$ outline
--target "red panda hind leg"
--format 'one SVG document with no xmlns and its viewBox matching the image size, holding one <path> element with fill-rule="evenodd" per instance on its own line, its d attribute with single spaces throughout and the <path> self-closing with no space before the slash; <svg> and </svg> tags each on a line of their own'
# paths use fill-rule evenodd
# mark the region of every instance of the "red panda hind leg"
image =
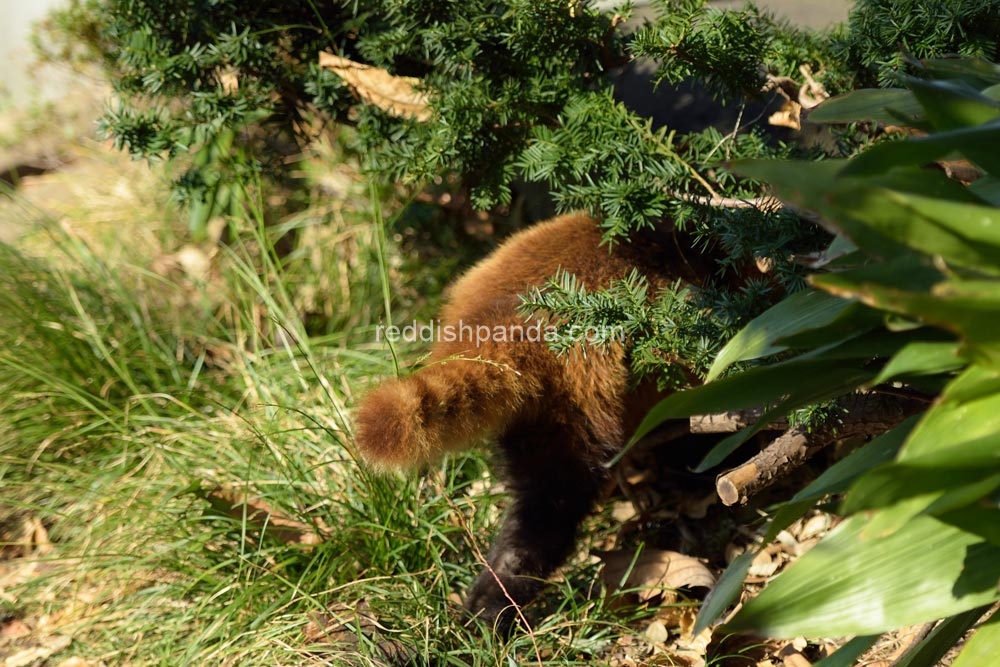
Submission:
<svg viewBox="0 0 1000 667">
<path fill-rule="evenodd" d="M 507 432 L 499 443 L 512 501 L 486 560 L 487 564 L 468 592 L 463 606 L 476 618 L 493 626 L 496 633 L 505 637 L 517 625 L 520 607 L 530 602 L 546 584 L 546 580 L 573 551 L 578 527 L 608 485 L 609 473 L 599 462 L 610 458 L 620 442 L 595 447 L 577 428 L 533 422 Z"/>
<path fill-rule="evenodd" d="M 357 453 L 379 469 L 409 467 L 430 461 L 446 452 L 465 448 L 486 437 L 495 439 L 512 501 L 488 557 L 488 566 L 476 579 L 464 603 L 471 614 L 506 635 L 516 624 L 519 607 L 533 600 L 550 574 L 572 553 L 578 527 L 608 483 L 608 472 L 602 465 L 619 450 L 636 419 L 656 396 L 640 396 L 629 389 L 626 345 L 585 350 L 561 359 L 541 340 L 512 334 L 530 328 L 517 310 L 521 295 L 562 271 L 572 273 L 587 290 L 601 289 L 637 268 L 646 275 L 651 295 L 678 278 L 671 266 L 686 266 L 670 235 L 633 244 L 601 245 L 601 234 L 595 220 L 584 214 L 569 214 L 536 225 L 515 235 L 451 286 L 439 320 L 456 331 L 476 332 L 476 340 L 441 338 L 434 343 L 428 365 L 406 378 L 390 380 L 366 396 L 355 413 Z M 479 337 L 480 330 L 505 334 Z"/>
</svg>

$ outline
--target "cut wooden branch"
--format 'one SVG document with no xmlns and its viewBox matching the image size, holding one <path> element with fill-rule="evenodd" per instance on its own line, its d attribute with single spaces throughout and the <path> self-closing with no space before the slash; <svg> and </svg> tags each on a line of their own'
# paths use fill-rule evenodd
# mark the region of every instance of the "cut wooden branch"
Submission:
<svg viewBox="0 0 1000 667">
<path fill-rule="evenodd" d="M 717 492 L 724 505 L 746 504 L 751 497 L 797 468 L 821 449 L 834 443 L 878 435 L 898 424 L 906 418 L 926 408 L 925 403 L 918 400 L 904 399 L 878 394 L 855 394 L 838 401 L 837 406 L 844 412 L 839 418 L 814 428 L 796 425 L 773 440 L 747 462 L 718 476 L 716 483 Z"/>
<path fill-rule="evenodd" d="M 689 418 L 689 425 L 690 433 L 695 434 L 734 433 L 754 424 L 764 413 L 763 408 L 752 408 L 752 409 L 707 415 L 697 415 Z M 772 430 L 783 430 L 788 428 L 787 420 L 781 419 L 773 422 L 768 428 Z"/>
<path fill-rule="evenodd" d="M 798 426 L 789 430 L 774 440 L 746 463 L 719 476 L 716 481 L 717 492 L 723 503 L 728 506 L 746 502 L 755 493 L 773 483 L 776 478 L 799 466 L 811 457 L 820 446 L 816 445 L 810 446 L 810 435 L 804 427 Z"/>
<path fill-rule="evenodd" d="M 753 198 L 740 198 L 724 197 L 717 195 L 706 196 L 696 195 L 674 191 L 667 191 L 671 195 L 682 201 L 715 208 L 754 208 L 766 212 L 773 211 L 784 208 L 803 220 L 818 225 L 833 234 L 837 233 L 836 229 L 823 220 L 818 213 L 781 200 L 772 196 L 764 196 Z"/>
</svg>

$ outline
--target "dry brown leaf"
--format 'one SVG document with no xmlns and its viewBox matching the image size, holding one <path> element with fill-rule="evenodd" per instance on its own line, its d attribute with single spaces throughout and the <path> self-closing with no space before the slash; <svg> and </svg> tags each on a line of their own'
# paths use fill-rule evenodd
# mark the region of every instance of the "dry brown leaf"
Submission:
<svg viewBox="0 0 1000 667">
<path fill-rule="evenodd" d="M 312 525 L 293 519 L 260 498 L 249 497 L 244 489 L 226 485 L 221 485 L 207 492 L 206 498 L 213 508 L 220 513 L 241 521 L 245 520 L 248 527 L 259 532 L 263 532 L 287 544 L 315 545 L 324 542 L 326 529 L 322 525 L 315 529 Z"/>
<path fill-rule="evenodd" d="M 711 588 L 715 582 L 715 577 L 705 564 L 696 558 L 672 551 L 653 549 L 645 549 L 637 557 L 634 552 L 622 550 L 604 551 L 594 551 L 605 564 L 602 570 L 602 580 L 609 591 L 617 591 L 621 586 L 627 589 L 638 589 L 638 602 L 645 603 L 666 593 L 681 588 Z"/>
<path fill-rule="evenodd" d="M 377 619 L 371 611 L 367 601 L 360 600 L 352 606 L 340 603 L 331 604 L 326 610 L 312 614 L 308 623 L 304 626 L 302 631 L 307 641 L 332 645 L 347 644 L 353 644 L 357 642 L 358 632 L 369 634 L 381 629 Z"/>
<path fill-rule="evenodd" d="M 377 107 L 395 116 L 422 121 L 430 120 L 431 112 L 428 103 L 428 96 L 417 88 L 421 80 L 414 77 L 395 76 L 383 69 L 356 62 L 328 52 L 321 52 L 319 56 L 319 67 L 330 69 L 351 86 L 362 101 Z"/>
<path fill-rule="evenodd" d="M 690 629 L 681 636 L 675 644 L 674 654 L 685 659 L 690 666 L 695 667 L 704 667 L 709 646 L 712 642 L 713 636 L 711 628 L 706 628 L 702 632 L 695 636 L 690 636 Z"/>
<path fill-rule="evenodd" d="M 768 121 L 771 125 L 790 128 L 794 130 L 801 130 L 801 114 L 802 106 L 794 100 L 786 100 L 780 109 L 769 117 Z"/>
<path fill-rule="evenodd" d="M 90 660 L 75 656 L 67 659 L 59 663 L 56 667 L 106 667 L 106 662 Z"/>
<path fill-rule="evenodd" d="M 758 553 L 753 560 L 748 572 L 749 577 L 769 578 L 777 571 L 779 564 L 778 560 L 773 558 L 766 550 Z"/>
<path fill-rule="evenodd" d="M 653 620 L 647 627 L 644 634 L 645 634 L 647 640 L 655 644 L 664 644 L 669 637 L 669 633 L 665 624 L 659 620 Z"/>
<path fill-rule="evenodd" d="M 51 656 L 67 648 L 72 642 L 71 637 L 63 635 L 52 635 L 33 642 L 35 645 L 23 649 L 15 653 L 7 655 L 2 663 L 2 667 L 26 667 L 45 661 Z"/>
<path fill-rule="evenodd" d="M 8 641 L 17 639 L 28 636 L 32 633 L 31 627 L 19 619 L 15 618 L 0 624 L 0 646 L 8 642 Z"/>
<path fill-rule="evenodd" d="M 782 660 L 782 667 L 811 667 L 812 663 L 802 654 L 801 649 L 789 644 L 784 647 L 779 651 L 778 655 Z"/>
<path fill-rule="evenodd" d="M 328 653 L 339 656 L 341 660 L 333 664 L 373 664 L 406 665 L 414 664 L 416 653 L 412 648 L 388 636 L 390 631 L 379 623 L 366 600 L 361 599 L 352 606 L 338 603 L 331 604 L 325 611 L 312 614 L 309 622 L 303 627 L 302 631 L 311 651 L 317 653 Z M 347 659 L 347 656 L 356 654 L 363 642 L 371 644 L 364 650 L 372 652 L 378 659 L 371 663 L 367 661 L 356 663 Z"/>
</svg>

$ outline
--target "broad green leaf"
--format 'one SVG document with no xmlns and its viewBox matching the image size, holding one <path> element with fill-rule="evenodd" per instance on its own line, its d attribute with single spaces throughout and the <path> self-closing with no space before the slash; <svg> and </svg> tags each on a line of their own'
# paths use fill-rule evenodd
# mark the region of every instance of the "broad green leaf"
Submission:
<svg viewBox="0 0 1000 667">
<path fill-rule="evenodd" d="M 842 396 L 856 389 L 863 384 L 869 384 L 876 371 L 870 363 L 874 358 L 893 354 L 898 348 L 899 336 L 874 331 L 871 335 L 864 335 L 846 341 L 841 344 L 807 353 L 786 362 L 767 368 L 784 367 L 792 370 L 786 385 L 789 389 L 788 396 L 779 402 L 770 406 L 755 424 L 725 438 L 715 445 L 693 470 L 703 472 L 719 464 L 745 442 L 775 420 L 786 416 L 794 410 Z M 814 360 L 822 360 L 839 364 L 838 373 L 829 375 L 826 382 L 807 382 L 796 378 L 795 364 Z M 849 372 L 851 368 L 857 369 L 857 373 Z"/>
<path fill-rule="evenodd" d="M 932 293 L 937 301 L 934 305 L 935 311 L 922 314 L 923 319 L 960 333 L 965 339 L 965 346 L 971 357 L 977 358 L 996 367 L 1000 364 L 1000 329 L 996 325 L 996 317 L 1000 309 L 1000 280 L 945 281 L 933 288 Z"/>
<path fill-rule="evenodd" d="M 827 261 L 833 266 L 841 266 L 851 259 L 859 254 L 857 248 L 848 238 L 841 234 L 837 234 L 831 242 L 824 254 Z"/>
<path fill-rule="evenodd" d="M 893 667 L 935 667 L 939 662 L 956 644 L 986 611 L 986 607 L 980 607 L 953 616 L 942 621 L 915 647 L 908 649 L 904 655 L 897 661 L 893 663 Z"/>
<path fill-rule="evenodd" d="M 866 635 L 958 614 L 993 602 L 1000 598 L 997 587 L 1000 576 L 1000 546 L 983 543 L 980 537 L 929 517 L 919 516 L 906 523 L 900 530 L 884 538 L 864 535 L 868 517 L 859 515 L 846 520 L 810 551 L 777 577 L 727 625 L 727 629 L 752 632 L 771 637 Z"/>
<path fill-rule="evenodd" d="M 826 100 L 809 113 L 809 121 L 821 123 L 844 123 L 858 121 L 871 121 L 889 124 L 898 124 L 900 116 L 909 117 L 922 117 L 923 109 L 912 92 L 904 89 L 862 89 Z"/>
<path fill-rule="evenodd" d="M 993 478 L 1000 472 L 1000 432 L 972 440 L 965 440 L 929 451 L 920 456 L 909 457 L 905 461 L 888 463 L 872 470 L 861 476 L 851 488 L 843 505 L 843 512 L 851 514 L 864 510 L 888 507 L 904 499 L 919 495 L 940 493 Z"/>
<path fill-rule="evenodd" d="M 994 206 L 1000 207 L 1000 178 L 988 175 L 979 179 L 967 187 L 967 190 L 985 203 Z"/>
<path fill-rule="evenodd" d="M 990 499 L 1000 487 L 1000 471 L 977 481 L 948 489 L 930 504 L 923 513 L 938 516 L 947 512 L 965 509 L 978 502 L 990 502 Z"/>
<path fill-rule="evenodd" d="M 833 346 L 841 349 L 845 357 L 857 357 L 862 356 L 845 347 L 849 342 L 856 341 L 856 346 L 864 346 L 872 342 L 872 337 L 887 333 L 882 327 L 884 319 L 884 313 L 861 305 L 850 299 L 841 299 L 854 304 L 853 308 L 848 308 L 827 327 L 812 329 L 792 334 L 780 339 L 775 343 L 791 350 L 812 350 L 803 355 L 819 355 Z"/>
<path fill-rule="evenodd" d="M 974 363 L 949 385 L 933 407 L 926 413 L 911 435 L 898 457 L 899 462 L 922 458 L 940 450 L 946 450 L 954 444 L 992 436 L 1000 431 L 1000 372 Z"/>
<path fill-rule="evenodd" d="M 965 338 L 962 353 L 971 360 L 991 366 L 1000 366 L 1000 328 L 995 325 L 996 315 L 1000 310 L 1000 281 L 944 281 L 933 287 L 930 293 L 909 291 L 879 284 L 858 282 L 859 272 L 847 272 L 815 277 L 814 285 L 843 296 L 858 299 L 871 306 L 908 316 L 956 333 Z"/>
<path fill-rule="evenodd" d="M 890 357 L 915 334 L 923 336 L 923 332 L 890 333 L 883 330 L 876 330 L 844 341 L 807 352 L 791 360 L 767 368 L 781 367 L 791 369 L 786 386 L 789 390 L 787 397 L 770 406 L 753 425 L 728 436 L 715 445 L 695 468 L 695 472 L 703 472 L 719 464 L 745 442 L 775 420 L 786 416 L 793 410 L 843 396 L 864 384 L 871 384 L 871 379 L 876 373 L 876 359 Z M 826 382 L 808 382 L 798 378 L 793 364 L 821 360 L 838 364 L 838 373 L 829 375 Z M 842 372 L 851 368 L 858 369 L 858 374 Z"/>
<path fill-rule="evenodd" d="M 816 211 L 822 215 L 828 227 L 834 227 L 867 254 L 885 257 L 899 257 L 905 255 L 912 242 L 908 234 L 902 232 L 910 221 L 897 203 L 889 210 L 896 216 L 884 230 L 871 223 L 869 210 L 859 205 L 859 198 L 866 197 L 870 199 L 883 192 L 909 193 L 930 199 L 935 197 L 963 201 L 979 201 L 973 195 L 939 171 L 914 168 L 908 169 L 895 169 L 875 177 L 840 177 L 845 162 L 839 160 L 809 161 L 745 160 L 734 163 L 733 170 L 740 174 L 771 183 L 780 198 Z M 974 249 L 966 249 L 967 254 L 974 253 Z"/>
<path fill-rule="evenodd" d="M 979 271 L 1000 274 L 1000 209 L 992 207 L 967 203 L 955 202 L 882 188 L 861 185 L 856 187 L 841 187 L 828 195 L 831 208 L 838 212 L 837 223 L 855 222 L 845 231 L 859 242 L 857 224 L 863 225 L 882 236 L 931 256 L 941 256 L 947 261 Z"/>
<path fill-rule="evenodd" d="M 758 552 L 753 550 L 748 550 L 733 560 L 721 575 L 700 608 L 695 624 L 694 635 L 699 633 L 720 618 L 743 591 L 743 583 Z"/>
<path fill-rule="evenodd" d="M 846 310 L 852 307 L 858 308 L 857 304 L 816 290 L 802 290 L 784 299 L 751 321 L 726 344 L 717 356 L 706 378 L 707 383 L 713 380 L 732 363 L 768 356 L 787 349 L 784 345 L 777 344 L 778 340 L 798 332 L 826 327 Z"/>
<path fill-rule="evenodd" d="M 920 69 L 931 78 L 937 78 L 963 81 L 974 88 L 979 89 L 1000 83 L 1000 65 L 978 58 L 960 57 L 958 58 L 942 58 L 925 60 L 920 65 Z"/>
<path fill-rule="evenodd" d="M 980 667 L 993 664 L 1000 655 L 1000 614 L 995 613 L 991 618 L 981 624 L 965 645 L 950 667 Z"/>
<path fill-rule="evenodd" d="M 980 125 L 1000 117 L 1000 103 L 983 95 L 975 88 L 963 82 L 956 81 L 930 80 L 906 77 L 906 84 L 921 105 L 928 120 L 939 130 L 945 130 Z"/>
<path fill-rule="evenodd" d="M 957 404 L 964 403 L 986 398 L 995 393 L 1000 393 L 1000 371 L 992 367 L 974 364 L 967 368 L 949 384 L 940 401 L 946 400 Z"/>
<path fill-rule="evenodd" d="M 822 198 L 823 194 L 832 188 L 836 176 L 849 162 L 845 160 L 825 160 L 819 161 L 748 159 L 733 162 L 733 169 L 736 173 L 752 178 L 770 183 L 775 188 L 782 199 L 799 203 L 812 202 Z"/>
<path fill-rule="evenodd" d="M 858 658 L 874 645 L 881 635 L 867 635 L 853 638 L 830 655 L 814 664 L 813 667 L 854 667 Z"/>
<path fill-rule="evenodd" d="M 964 367 L 967 362 L 960 354 L 959 343 L 952 341 L 916 341 L 903 346 L 890 360 L 872 382 L 874 386 L 902 376 L 927 375 L 950 372 Z"/>
<path fill-rule="evenodd" d="M 992 544 L 1000 546 L 1000 509 L 976 506 L 972 506 L 940 514 L 937 518 L 964 531 L 978 535 Z"/>
<path fill-rule="evenodd" d="M 872 370 L 857 367 L 841 359 L 821 359 L 792 360 L 774 365 L 756 368 L 707 384 L 672 394 L 652 408 L 637 429 L 631 440 L 635 442 L 668 419 L 681 418 L 699 414 L 710 414 L 758 407 L 781 399 L 785 396 L 809 393 L 833 386 L 859 386 L 875 375 Z"/>
<path fill-rule="evenodd" d="M 886 141 L 872 147 L 850 161 L 841 173 L 842 176 L 857 176 L 879 174 L 899 166 L 920 166 L 959 152 L 983 168 L 996 174 L 1000 174 L 1000 152 L 995 149 L 1000 143 L 1000 122 L 995 121 L 979 126 L 959 129 L 898 141 Z"/>
</svg>

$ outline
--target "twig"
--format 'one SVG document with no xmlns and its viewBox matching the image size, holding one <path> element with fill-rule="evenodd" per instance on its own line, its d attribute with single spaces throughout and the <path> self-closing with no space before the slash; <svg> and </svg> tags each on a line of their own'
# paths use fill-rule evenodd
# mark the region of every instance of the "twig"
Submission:
<svg viewBox="0 0 1000 667">
<path fill-rule="evenodd" d="M 689 418 L 689 429 L 691 434 L 706 434 L 733 433 L 752 425 L 765 413 L 760 407 L 746 410 L 707 415 L 697 415 Z M 772 430 L 783 430 L 788 428 L 787 420 L 776 420 L 769 425 Z"/>
<path fill-rule="evenodd" d="M 881 433 L 897 425 L 907 417 L 926 409 L 924 402 L 917 400 L 902 400 L 879 394 L 853 394 L 837 403 L 844 413 L 839 419 L 811 430 L 801 425 L 790 428 L 773 440 L 747 462 L 718 476 L 716 483 L 717 494 L 725 505 L 744 504 L 755 494 L 798 467 L 821 449 L 836 442 Z"/>
<path fill-rule="evenodd" d="M 756 455 L 744 464 L 719 476 L 716 481 L 717 492 L 723 503 L 728 506 L 746 502 L 752 495 L 771 484 L 779 476 L 801 465 L 819 449 L 820 445 L 810 445 L 809 433 L 803 426 L 790 429 L 770 443 Z"/>
</svg>

